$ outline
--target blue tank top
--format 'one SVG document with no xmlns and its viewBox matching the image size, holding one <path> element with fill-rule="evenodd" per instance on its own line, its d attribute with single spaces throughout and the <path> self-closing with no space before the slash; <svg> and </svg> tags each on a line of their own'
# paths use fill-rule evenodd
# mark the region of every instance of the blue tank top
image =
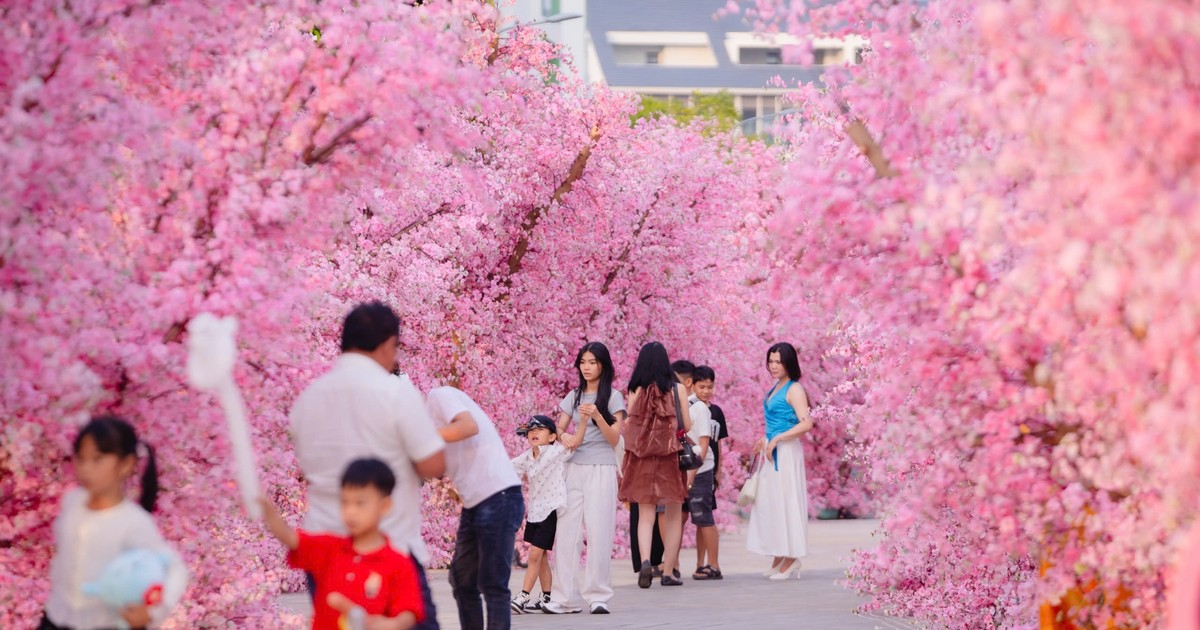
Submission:
<svg viewBox="0 0 1200 630">
<path fill-rule="evenodd" d="M 799 421 L 792 406 L 786 400 L 787 392 L 795 382 L 790 380 L 774 394 L 769 391 L 763 405 L 765 418 L 766 436 L 768 441 L 797 425 Z M 777 452 L 772 454 L 776 470 L 778 470 Z"/>
</svg>

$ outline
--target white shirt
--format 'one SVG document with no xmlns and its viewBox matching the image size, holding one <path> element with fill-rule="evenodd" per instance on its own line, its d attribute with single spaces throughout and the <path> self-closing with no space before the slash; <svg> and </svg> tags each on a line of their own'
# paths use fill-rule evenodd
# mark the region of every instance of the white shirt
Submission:
<svg viewBox="0 0 1200 630">
<path fill-rule="evenodd" d="M 464 440 L 448 443 L 446 447 L 447 474 L 453 482 L 466 508 L 473 508 L 491 496 L 510 487 L 519 486 L 520 482 L 493 422 L 487 414 L 465 393 L 453 387 L 440 387 L 429 391 L 427 398 L 428 409 L 437 426 L 448 426 L 456 415 L 467 412 L 477 425 L 478 433 Z"/>
<path fill-rule="evenodd" d="M 397 481 L 393 495 L 393 507 L 381 522 L 381 529 L 388 537 L 392 546 L 424 563 L 428 558 L 421 536 L 421 481 L 412 463 L 433 457 L 445 447 L 428 414 L 420 393 L 405 376 L 394 376 L 369 357 L 353 353 L 344 353 L 331 371 L 312 382 L 296 400 L 291 411 L 291 430 L 298 463 L 309 483 L 308 498 L 309 510 L 303 522 L 304 530 L 346 534 L 340 514 L 340 481 L 346 467 L 354 458 L 375 457 L 390 465 Z"/>
<path fill-rule="evenodd" d="M 565 463 L 572 453 L 556 442 L 539 448 L 539 454 L 535 459 L 531 448 L 512 460 L 516 473 L 527 478 L 529 484 L 527 514 L 527 521 L 533 523 L 541 522 L 558 509 L 566 505 Z"/>
<path fill-rule="evenodd" d="M 160 624 L 179 603 L 187 587 L 188 575 L 186 567 L 178 554 L 164 541 L 151 516 L 139 505 L 127 500 L 108 509 L 94 510 L 87 508 L 88 492 L 81 488 L 74 488 L 64 495 L 59 513 L 53 524 L 55 551 L 50 567 L 51 591 L 44 610 L 55 625 L 85 630 L 120 627 L 124 622 L 120 614 L 98 599 L 85 596 L 82 588 L 84 584 L 97 580 L 107 565 L 124 552 L 136 549 L 144 549 L 164 553 L 169 560 L 161 604 L 150 608 L 153 626 Z"/>
<path fill-rule="evenodd" d="M 689 398 L 689 411 L 692 423 L 692 427 L 688 434 L 699 449 L 701 437 L 710 437 L 710 445 L 706 453 L 702 465 L 696 472 L 701 473 L 715 469 L 713 450 L 712 452 L 711 444 L 715 442 L 715 435 L 720 426 L 712 420 L 711 410 L 693 394 Z"/>
</svg>

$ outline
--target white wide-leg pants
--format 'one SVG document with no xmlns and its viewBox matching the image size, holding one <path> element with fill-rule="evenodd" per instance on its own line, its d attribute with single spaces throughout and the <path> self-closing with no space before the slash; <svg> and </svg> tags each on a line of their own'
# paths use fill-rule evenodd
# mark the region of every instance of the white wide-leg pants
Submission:
<svg viewBox="0 0 1200 630">
<path fill-rule="evenodd" d="M 551 600 L 569 608 L 579 608 L 599 602 L 607 602 L 612 598 L 611 564 L 616 524 L 617 479 L 615 466 L 578 464 L 569 463 L 565 464 L 566 496 L 566 507 L 559 512 L 555 545 L 554 576 Z M 581 586 L 580 565 L 585 528 L 587 535 L 587 559 Z"/>
</svg>

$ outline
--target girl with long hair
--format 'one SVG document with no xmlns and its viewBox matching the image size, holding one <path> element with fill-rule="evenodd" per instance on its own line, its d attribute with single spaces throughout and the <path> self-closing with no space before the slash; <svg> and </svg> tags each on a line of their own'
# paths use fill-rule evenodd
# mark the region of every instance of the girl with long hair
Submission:
<svg viewBox="0 0 1200 630">
<path fill-rule="evenodd" d="M 543 606 L 543 612 L 552 614 L 581 613 L 585 601 L 593 614 L 608 614 L 608 601 L 612 598 L 611 560 L 616 524 L 617 464 L 614 448 L 620 437 L 620 423 L 626 416 L 624 398 L 612 385 L 615 372 L 609 351 L 602 342 L 589 342 L 579 349 L 575 362 L 580 383 L 560 401 L 557 425 L 560 442 L 573 453 L 565 466 L 566 488 L 566 505 L 559 513 L 555 574 L 550 601 Z M 586 528 L 588 552 L 585 572 L 580 576 L 583 534 Z"/>
<path fill-rule="evenodd" d="M 789 343 L 777 343 L 768 349 L 766 366 L 774 384 L 764 400 L 765 434 L 755 446 L 766 462 L 759 473 L 757 498 L 751 509 L 746 548 L 753 552 L 774 557 L 771 567 L 764 573 L 774 581 L 799 577 L 800 558 L 806 555 L 807 543 L 808 500 L 803 447 L 799 439 L 813 427 L 808 396 L 803 386 L 798 384 L 801 374 L 795 349 Z"/>
<path fill-rule="evenodd" d="M 686 473 L 680 470 L 678 455 L 680 444 L 678 434 L 680 421 L 685 432 L 691 429 L 691 419 L 688 411 L 686 387 L 677 382 L 666 351 L 661 343 L 651 342 L 642 347 L 629 382 L 630 412 L 625 432 L 626 454 L 618 494 L 618 499 L 637 505 L 639 514 L 647 516 L 638 520 L 637 537 L 640 549 L 651 550 L 656 505 L 665 505 L 665 510 L 658 521 L 664 545 L 661 585 L 676 586 L 683 583 L 673 575 L 678 566 L 679 545 L 682 534 L 682 505 L 687 496 Z M 649 559 L 644 559 L 639 570 L 638 587 L 649 588 L 653 577 L 653 567 Z"/>
</svg>

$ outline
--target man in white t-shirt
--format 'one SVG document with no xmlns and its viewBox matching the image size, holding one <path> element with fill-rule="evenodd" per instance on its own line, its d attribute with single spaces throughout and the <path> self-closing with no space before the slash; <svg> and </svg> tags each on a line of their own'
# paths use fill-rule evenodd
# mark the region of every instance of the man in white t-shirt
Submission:
<svg viewBox="0 0 1200 630">
<path fill-rule="evenodd" d="M 509 586 L 516 534 L 523 519 L 525 507 L 520 480 L 492 420 L 469 396 L 454 387 L 440 387 L 429 391 L 427 398 L 428 408 L 442 438 L 447 443 L 446 452 L 447 471 L 461 498 L 463 505 L 449 577 L 457 607 L 461 627 L 505 630 L 511 626 L 511 607 Z M 486 622 L 481 598 L 486 604 Z"/>
<path fill-rule="evenodd" d="M 355 459 L 373 457 L 388 463 L 395 473 L 394 506 L 380 525 L 394 550 L 411 555 L 415 561 L 426 610 L 426 621 L 416 627 L 421 630 L 437 630 L 436 614 L 423 566 L 428 557 L 421 535 L 421 480 L 443 476 L 445 472 L 444 444 L 427 413 L 422 397 L 406 376 L 394 376 L 400 321 L 392 309 L 378 301 L 358 305 L 347 315 L 342 329 L 341 354 L 332 370 L 311 383 L 296 400 L 290 413 L 291 429 L 297 460 L 308 482 L 308 511 L 302 525 L 303 529 L 346 535 L 340 514 L 340 480 L 346 466 Z"/>
</svg>

